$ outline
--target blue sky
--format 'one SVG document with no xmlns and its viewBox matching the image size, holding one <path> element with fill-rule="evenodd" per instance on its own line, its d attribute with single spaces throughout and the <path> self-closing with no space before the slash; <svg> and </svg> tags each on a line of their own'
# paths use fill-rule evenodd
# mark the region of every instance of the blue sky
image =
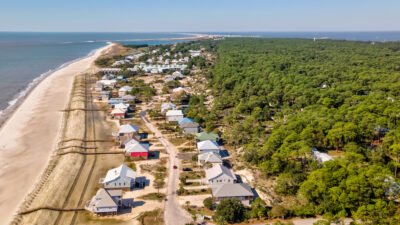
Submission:
<svg viewBox="0 0 400 225">
<path fill-rule="evenodd" d="M 0 31 L 65 31 L 90 32 L 94 31 L 111 32 L 208 32 L 257 31 L 327 31 L 400 30 L 400 0 L 394 0 L 67 0 L 0 0 Z"/>
</svg>

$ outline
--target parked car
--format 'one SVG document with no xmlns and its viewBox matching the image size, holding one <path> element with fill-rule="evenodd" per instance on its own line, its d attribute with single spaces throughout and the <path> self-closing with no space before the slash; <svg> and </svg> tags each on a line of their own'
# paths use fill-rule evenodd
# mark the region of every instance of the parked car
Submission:
<svg viewBox="0 0 400 225">
<path fill-rule="evenodd" d="M 188 168 L 183 168 L 182 171 L 192 171 L 192 169 Z"/>
</svg>

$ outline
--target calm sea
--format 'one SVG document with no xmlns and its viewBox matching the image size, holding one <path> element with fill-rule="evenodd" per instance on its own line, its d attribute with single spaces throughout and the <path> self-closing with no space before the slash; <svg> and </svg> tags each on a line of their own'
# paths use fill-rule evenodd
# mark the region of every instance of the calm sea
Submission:
<svg viewBox="0 0 400 225">
<path fill-rule="evenodd" d="M 90 54 L 95 50 L 106 45 L 106 42 L 113 41 L 125 42 L 125 40 L 146 39 L 168 38 L 187 37 L 187 35 L 170 33 L 42 33 L 8 32 L 0 32 L 0 121 L 7 115 L 20 103 L 33 87 L 53 71 L 56 70 Z M 156 41 L 147 41 L 148 44 L 160 44 L 169 43 L 172 41 L 166 41 L 158 40 Z"/>
<path fill-rule="evenodd" d="M 20 103 L 33 87 L 49 74 L 53 71 L 65 66 L 74 61 L 88 55 L 96 49 L 105 46 L 107 41 L 114 41 L 129 44 L 135 43 L 160 44 L 174 43 L 179 41 L 162 40 L 144 41 L 131 41 L 142 39 L 153 39 L 187 37 L 187 35 L 171 33 L 36 33 L 14 32 L 0 32 L 0 124 L 1 122 L 1 117 L 7 115 Z M 212 34 L 224 34 L 273 38 L 324 38 L 350 40 L 371 41 L 396 41 L 400 40 L 400 32 L 262 32 L 264 33 L 257 32 L 253 33 L 209 33 Z"/>
</svg>

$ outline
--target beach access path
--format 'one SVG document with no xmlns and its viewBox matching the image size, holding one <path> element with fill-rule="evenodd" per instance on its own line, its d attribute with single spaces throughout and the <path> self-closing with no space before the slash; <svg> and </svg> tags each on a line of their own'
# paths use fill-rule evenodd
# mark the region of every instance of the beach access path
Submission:
<svg viewBox="0 0 400 225">
<path fill-rule="evenodd" d="M 166 225 L 181 225 L 191 222 L 191 218 L 187 212 L 180 207 L 176 192 L 179 182 L 179 168 L 175 169 L 172 167 L 175 165 L 179 165 L 178 159 L 176 158 L 176 154 L 178 151 L 175 146 L 168 141 L 158 129 L 158 128 L 149 121 L 146 116 L 146 112 L 147 106 L 143 106 L 140 115 L 141 120 L 143 121 L 150 130 L 156 136 L 166 149 L 170 159 L 169 168 L 168 180 L 167 185 L 167 195 L 165 203 L 164 214 L 164 221 Z M 152 107 L 153 103 L 148 106 Z"/>
<path fill-rule="evenodd" d="M 18 208 L 40 177 L 57 145 L 57 141 L 60 137 L 63 117 L 63 110 L 68 103 L 75 75 L 93 69 L 93 62 L 102 54 L 109 50 L 115 44 L 110 44 L 98 50 L 93 54 L 56 71 L 38 84 L 3 126 L 0 130 L 0 224 L 6 224 L 11 220 Z"/>
</svg>

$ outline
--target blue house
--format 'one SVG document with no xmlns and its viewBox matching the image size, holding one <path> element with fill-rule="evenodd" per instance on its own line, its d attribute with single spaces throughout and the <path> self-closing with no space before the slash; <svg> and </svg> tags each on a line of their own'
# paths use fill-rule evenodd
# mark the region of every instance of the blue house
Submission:
<svg viewBox="0 0 400 225">
<path fill-rule="evenodd" d="M 189 118 L 184 118 L 178 121 L 179 125 L 181 125 L 187 123 L 192 123 L 195 121 L 193 119 Z"/>
</svg>

